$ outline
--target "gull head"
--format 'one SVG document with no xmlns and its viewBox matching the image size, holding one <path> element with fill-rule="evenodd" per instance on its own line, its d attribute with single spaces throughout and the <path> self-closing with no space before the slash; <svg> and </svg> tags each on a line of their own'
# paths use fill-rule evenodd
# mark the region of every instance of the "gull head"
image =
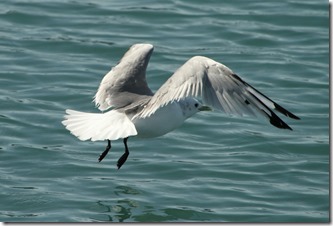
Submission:
<svg viewBox="0 0 333 226">
<path fill-rule="evenodd" d="M 192 116 L 198 112 L 203 111 L 210 111 L 212 110 L 210 107 L 203 105 L 196 99 L 191 97 L 186 97 L 188 98 L 183 99 L 178 102 L 182 110 L 183 114 L 185 118 L 188 118 Z"/>
</svg>

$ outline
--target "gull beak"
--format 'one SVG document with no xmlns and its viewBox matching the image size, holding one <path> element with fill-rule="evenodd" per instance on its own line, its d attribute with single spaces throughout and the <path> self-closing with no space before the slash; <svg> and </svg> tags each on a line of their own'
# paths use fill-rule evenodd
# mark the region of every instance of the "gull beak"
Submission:
<svg viewBox="0 0 333 226">
<path fill-rule="evenodd" d="M 210 107 L 206 106 L 202 106 L 197 109 L 200 111 L 212 111 L 212 109 Z"/>
</svg>

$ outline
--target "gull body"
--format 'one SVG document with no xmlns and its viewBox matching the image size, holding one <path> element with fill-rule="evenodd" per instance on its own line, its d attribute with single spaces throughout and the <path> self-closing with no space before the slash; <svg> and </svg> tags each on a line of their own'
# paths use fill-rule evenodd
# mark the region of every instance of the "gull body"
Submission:
<svg viewBox="0 0 333 226">
<path fill-rule="evenodd" d="M 185 120 L 193 115 L 203 109 L 202 105 L 194 98 L 186 98 L 188 99 L 173 102 L 166 105 L 160 108 L 153 114 L 148 117 L 144 118 L 138 117 L 133 119 L 133 123 L 137 131 L 137 136 L 141 138 L 151 138 L 161 136 L 174 130 L 181 126 Z"/>
<path fill-rule="evenodd" d="M 99 162 L 103 159 L 111 148 L 111 140 L 124 139 L 125 152 L 117 162 L 118 169 L 124 164 L 129 154 L 127 143 L 128 137 L 135 136 L 143 138 L 148 138 L 161 136 L 181 126 L 186 119 L 201 111 L 214 110 L 221 111 L 233 115 L 242 115 L 256 116 L 260 115 L 268 119 L 273 126 L 283 129 L 293 130 L 272 111 L 275 110 L 293 119 L 299 119 L 298 117 L 279 105 L 247 83 L 226 66 L 209 58 L 202 56 L 195 56 L 190 59 L 182 66 L 154 93 L 150 89 L 146 81 L 146 69 L 154 47 L 150 44 L 135 44 L 127 51 L 118 64 L 107 73 L 102 80 L 93 101 L 102 113 L 89 113 L 70 110 L 66 110 L 65 120 L 62 122 L 69 131 L 81 140 L 90 140 L 94 141 L 107 140 L 108 144 L 105 151 L 100 155 Z"/>
</svg>

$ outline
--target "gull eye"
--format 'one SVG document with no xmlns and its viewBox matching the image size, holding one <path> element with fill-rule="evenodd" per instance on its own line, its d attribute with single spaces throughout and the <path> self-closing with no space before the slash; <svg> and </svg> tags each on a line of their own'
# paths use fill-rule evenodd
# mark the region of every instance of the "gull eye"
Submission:
<svg viewBox="0 0 333 226">
<path fill-rule="evenodd" d="M 198 102 L 197 104 L 196 102 L 194 106 L 197 108 L 199 106 Z"/>
</svg>

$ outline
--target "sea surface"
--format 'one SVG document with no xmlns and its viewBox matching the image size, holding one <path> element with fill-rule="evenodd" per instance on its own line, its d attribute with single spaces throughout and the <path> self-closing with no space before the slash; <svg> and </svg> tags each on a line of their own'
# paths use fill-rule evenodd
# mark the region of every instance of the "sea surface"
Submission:
<svg viewBox="0 0 333 226">
<path fill-rule="evenodd" d="M 1 0 L 0 5 L 0 194 L 0 221 L 8 222 L 330 222 L 329 175 L 330 170 L 329 127 L 329 2 L 321 0 L 275 0 L 267 1 L 201 0 L 139 1 L 79 0 Z M 147 70 L 147 80 L 152 90 L 156 91 L 186 60 L 195 55 L 203 55 L 225 64 L 250 84 L 302 119 L 294 120 L 279 114 L 293 129 L 293 131 L 277 129 L 262 118 L 236 117 L 217 112 L 200 113 L 187 120 L 182 127 L 162 137 L 151 139 L 129 138 L 130 157 L 122 168 L 117 171 L 116 162 L 125 149 L 121 140 L 112 143 L 112 150 L 100 164 L 97 160 L 107 142 L 82 142 L 68 132 L 61 123 L 66 109 L 72 109 L 88 112 L 99 112 L 91 101 L 102 78 L 120 59 L 133 43 L 152 43 L 155 48 Z"/>
</svg>

